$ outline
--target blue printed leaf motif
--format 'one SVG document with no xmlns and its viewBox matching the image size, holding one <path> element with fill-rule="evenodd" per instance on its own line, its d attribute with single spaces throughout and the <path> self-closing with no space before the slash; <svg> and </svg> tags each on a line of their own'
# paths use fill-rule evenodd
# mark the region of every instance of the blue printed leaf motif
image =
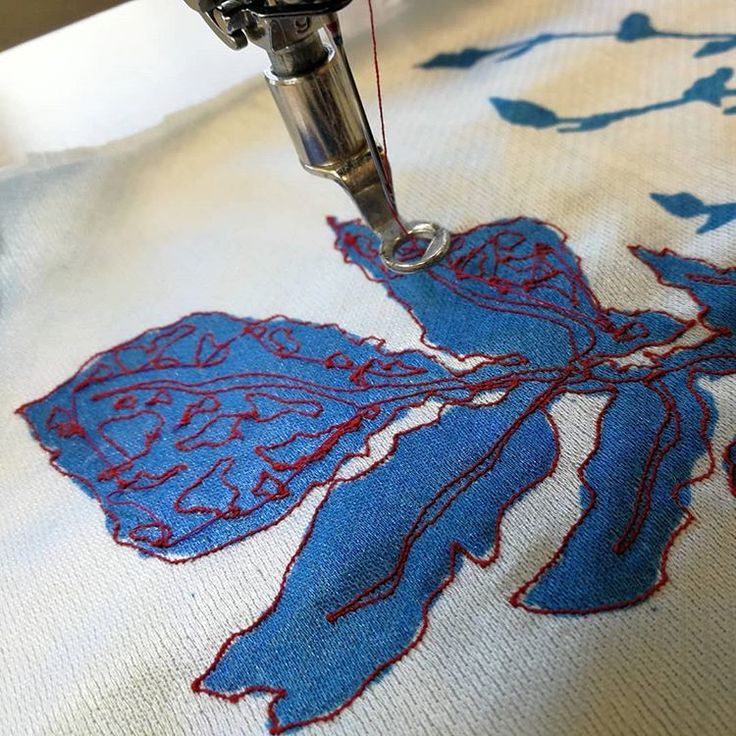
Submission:
<svg viewBox="0 0 736 736">
<path fill-rule="evenodd" d="M 546 128 L 556 126 L 560 121 L 557 115 L 549 109 L 535 103 L 524 100 L 511 100 L 494 96 L 491 101 L 497 111 L 502 118 L 510 123 L 538 128 Z"/>
<path fill-rule="evenodd" d="M 724 99 L 735 96 L 736 90 L 726 86 L 733 75 L 731 67 L 721 67 L 707 77 L 698 79 L 678 97 L 639 106 L 595 113 L 585 116 L 573 115 L 565 116 L 529 100 L 521 99 L 515 100 L 493 96 L 489 100 L 502 119 L 512 124 L 540 129 L 555 128 L 562 133 L 598 131 L 625 119 L 676 108 L 695 102 L 706 102 L 721 109 L 724 115 L 736 114 L 736 106 L 723 107 Z M 647 14 L 633 13 L 624 18 L 616 32 L 596 31 L 578 32 L 544 33 L 514 42 L 485 49 L 473 47 L 456 52 L 441 52 L 418 66 L 430 70 L 441 68 L 468 69 L 488 57 L 500 63 L 526 55 L 539 46 L 562 41 L 579 41 L 612 38 L 619 42 L 628 43 L 654 38 L 675 41 L 708 41 L 693 55 L 700 57 L 722 53 L 736 48 L 736 33 L 691 33 L 656 30 Z"/>
<path fill-rule="evenodd" d="M 706 213 L 706 208 L 703 202 L 692 194 L 686 192 L 682 192 L 674 195 L 669 195 L 653 193 L 650 197 L 670 213 L 684 218 L 688 218 L 700 215 Z"/>
<path fill-rule="evenodd" d="M 736 48 L 736 33 L 719 31 L 708 33 L 659 30 L 654 27 L 649 16 L 643 13 L 636 12 L 624 17 L 616 31 L 594 31 L 550 33 L 544 33 L 499 46 L 488 48 L 469 47 L 457 52 L 442 52 L 418 65 L 424 69 L 450 68 L 467 69 L 487 58 L 492 58 L 499 63 L 526 55 L 542 45 L 564 41 L 580 41 L 607 38 L 623 43 L 632 43 L 638 41 L 652 39 L 665 39 L 673 41 L 708 41 L 694 53 L 694 57 L 702 57 L 726 52 Z"/>
<path fill-rule="evenodd" d="M 599 130 L 626 119 L 680 107 L 697 102 L 704 102 L 722 109 L 724 114 L 730 114 L 730 108 L 725 109 L 721 107 L 724 99 L 736 95 L 736 90 L 726 86 L 733 76 L 733 70 L 727 66 L 715 70 L 711 75 L 695 80 L 678 98 L 640 106 L 582 116 L 562 116 L 547 108 L 526 100 L 513 100 L 495 97 L 489 99 L 502 119 L 512 124 L 540 129 L 556 127 L 560 133 L 583 132 Z"/>
<path fill-rule="evenodd" d="M 702 215 L 708 216 L 705 223 L 698 228 L 697 233 L 702 234 L 722 227 L 736 220 L 736 202 L 707 205 L 701 200 L 688 192 L 683 192 L 671 195 L 652 193 L 651 198 L 671 214 L 683 218 L 690 218 Z"/>
<path fill-rule="evenodd" d="M 556 471 L 560 435 L 549 412 L 561 396 L 575 394 L 605 398 L 593 449 L 579 468 L 581 512 L 557 553 L 510 600 L 531 613 L 583 614 L 620 608 L 642 601 L 667 582 L 666 561 L 672 543 L 694 518 L 689 508 L 692 485 L 713 473 L 717 461 L 710 439 L 717 412 L 700 378 L 736 374 L 736 272 L 666 251 L 631 250 L 665 286 L 685 290 L 699 306 L 698 320 L 687 322 L 661 311 L 630 312 L 601 305 L 560 229 L 525 217 L 485 224 L 454 237 L 450 255 L 432 269 L 406 277 L 385 270 L 374 234 L 357 222 L 332 223 L 344 261 L 358 267 L 415 321 L 421 333 L 420 350 L 389 352 L 377 338 L 355 338 L 334 325 L 318 325 L 281 317 L 258 320 L 197 313 L 93 357 L 70 381 L 20 410 L 60 471 L 70 476 L 101 504 L 116 541 L 175 563 L 208 554 L 281 521 L 313 488 L 327 489 L 284 576 L 278 596 L 258 620 L 229 638 L 192 688 L 233 701 L 250 693 L 267 693 L 272 734 L 330 718 L 351 704 L 366 686 L 412 650 L 427 630 L 432 603 L 448 588 L 464 560 L 486 567 L 501 553 L 500 524 L 507 510 Z M 388 456 L 371 463 L 372 437 L 390 437 Z M 723 462 L 733 476 L 734 444 L 723 452 Z M 357 456 L 368 457 L 346 477 L 346 464 Z M 677 341 L 696 325 L 701 340 Z M 695 478 L 695 465 L 705 456 L 707 467 Z"/>
<path fill-rule="evenodd" d="M 632 42 L 643 39 L 654 37 L 660 34 L 652 27 L 649 17 L 645 14 L 641 13 L 632 13 L 624 18 L 616 35 L 617 40 L 625 42 Z"/>
<path fill-rule="evenodd" d="M 736 48 L 736 37 L 732 37 L 725 40 L 710 41 L 697 51 L 695 55 L 697 57 L 703 57 L 726 52 Z"/>
<path fill-rule="evenodd" d="M 682 98 L 683 102 L 696 101 L 702 101 L 710 104 L 714 106 L 720 106 L 724 97 L 730 96 L 736 94 L 736 91 L 727 88 L 725 84 L 733 78 L 733 69 L 726 67 L 721 67 L 713 72 L 711 75 L 697 80 L 683 93 Z"/>
</svg>

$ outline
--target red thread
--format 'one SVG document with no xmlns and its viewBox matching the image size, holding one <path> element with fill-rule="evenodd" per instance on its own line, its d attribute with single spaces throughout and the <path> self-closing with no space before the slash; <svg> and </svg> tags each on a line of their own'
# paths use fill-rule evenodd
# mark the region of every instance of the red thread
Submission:
<svg viewBox="0 0 736 736">
<path fill-rule="evenodd" d="M 388 152 L 386 130 L 382 92 L 380 66 L 378 57 L 376 24 L 372 0 L 367 0 L 370 22 L 371 37 L 373 60 L 375 80 L 381 128 L 382 143 L 385 157 L 388 163 Z"/>
<path fill-rule="evenodd" d="M 732 495 L 736 496 L 736 462 L 734 459 L 736 456 L 736 439 L 724 449 L 723 458 L 725 464 L 729 489 Z"/>
<path fill-rule="evenodd" d="M 369 13 L 373 63 L 380 122 L 383 153 L 383 163 L 382 167 L 389 187 L 393 196 L 394 191 L 392 170 L 389 159 L 381 79 L 380 65 L 378 56 L 376 23 L 372 0 L 367 0 Z M 389 205 L 394 219 L 406 237 L 411 239 L 408 244 L 419 249 L 418 245 L 402 221 L 393 202 L 389 201 Z"/>
</svg>

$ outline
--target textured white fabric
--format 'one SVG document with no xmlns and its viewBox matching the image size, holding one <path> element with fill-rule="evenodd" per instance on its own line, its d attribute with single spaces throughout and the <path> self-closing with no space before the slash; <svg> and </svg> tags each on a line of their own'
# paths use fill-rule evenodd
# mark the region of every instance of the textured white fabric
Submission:
<svg viewBox="0 0 736 736">
<path fill-rule="evenodd" d="M 1 251 L 0 512 L 0 732 L 10 734 L 262 734 L 266 700 L 246 697 L 235 705 L 191 692 L 190 683 L 207 665 L 227 634 L 253 621 L 270 602 L 320 494 L 276 528 L 189 565 L 170 566 L 114 545 L 97 505 L 52 468 L 14 409 L 66 380 L 90 355 L 193 311 L 213 309 L 257 318 L 279 313 L 320 323 L 338 322 L 355 335 L 379 334 L 395 349 L 416 346 L 419 329 L 379 289 L 343 263 L 324 217 L 352 218 L 352 206 L 336 186 L 302 173 L 265 86 L 255 80 L 138 136 L 97 149 L 42 156 L 0 175 Z M 583 115 L 677 98 L 692 81 L 736 61 L 736 52 L 695 59 L 697 42 L 656 40 L 627 45 L 608 38 L 551 44 L 503 64 L 479 63 L 469 70 L 421 70 L 416 65 L 440 52 L 497 45 L 547 32 L 615 30 L 627 12 L 647 12 L 661 29 L 705 33 L 736 29 L 736 10 L 731 2 L 501 0 L 493 2 L 417 2 L 380 33 L 389 143 L 402 214 L 431 218 L 458 232 L 481 222 L 523 214 L 555 223 L 566 231 L 601 302 L 628 309 L 661 308 L 690 319 L 698 309 L 682 292 L 660 286 L 625 247 L 634 243 L 707 259 L 723 267 L 736 264 L 734 223 L 698 236 L 693 220 L 674 217 L 651 201 L 651 192 L 693 191 L 706 202 L 734 202 L 734 118 L 702 102 L 630 119 L 592 133 L 567 134 L 505 124 L 491 109 L 489 96 L 529 99 L 556 110 Z M 729 734 L 736 726 L 736 507 L 722 468 L 697 488 L 691 507 L 698 520 L 675 544 L 668 567 L 671 582 L 646 603 L 620 612 L 580 618 L 535 616 L 509 605 L 507 598 L 549 558 L 580 511 L 575 469 L 592 445 L 598 401 L 568 398 L 555 408 L 566 451 L 554 476 L 508 514 L 501 561 L 486 571 L 468 565 L 434 608 L 429 632 L 419 647 L 335 720 L 307 730 L 327 734 Z M 720 454 L 736 428 L 734 377 L 711 382 L 719 414 L 714 447 Z M 349 48 L 367 98 L 373 98 L 368 41 L 362 38 Z"/>
</svg>

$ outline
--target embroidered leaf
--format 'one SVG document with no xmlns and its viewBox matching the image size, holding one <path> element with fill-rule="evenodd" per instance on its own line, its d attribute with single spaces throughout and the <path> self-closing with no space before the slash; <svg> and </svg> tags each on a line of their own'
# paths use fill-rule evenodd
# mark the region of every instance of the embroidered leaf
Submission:
<svg viewBox="0 0 736 736">
<path fill-rule="evenodd" d="M 40 400 L 20 409 L 52 457 L 53 464 L 76 481 L 100 503 L 115 539 L 148 554 L 178 560 L 202 555 L 254 533 L 282 519 L 314 485 L 329 482 L 337 467 L 349 456 L 363 451 L 368 437 L 395 419 L 409 406 L 439 392 L 449 379 L 439 366 L 419 353 L 390 354 L 377 344 L 351 337 L 338 329 L 279 318 L 263 321 L 243 320 L 216 313 L 192 315 L 173 325 L 150 331 L 91 360 L 73 378 Z"/>
<path fill-rule="evenodd" d="M 665 285 L 686 290 L 700 307 L 700 320 L 710 331 L 711 335 L 693 349 L 673 351 L 660 359 L 662 366 L 667 369 L 697 367 L 714 375 L 724 375 L 733 371 L 736 357 L 736 268 L 719 268 L 702 260 L 680 256 L 667 249 L 660 252 L 651 251 L 641 248 L 632 248 L 632 252 L 642 261 L 649 266 Z"/>
<path fill-rule="evenodd" d="M 327 492 L 286 572 L 281 591 L 261 619 L 226 641 L 211 667 L 194 684 L 195 689 L 233 700 L 253 691 L 269 694 L 272 733 L 327 718 L 349 705 L 365 686 L 408 653 L 427 630 L 431 603 L 448 588 L 464 558 L 488 566 L 500 552 L 499 528 L 505 510 L 554 472 L 560 447 L 548 410 L 563 393 L 607 396 L 593 451 L 579 469 L 581 514 L 558 552 L 511 600 L 532 612 L 572 614 L 620 608 L 642 601 L 667 582 L 666 559 L 674 540 L 693 518 L 689 510 L 691 486 L 714 471 L 717 456 L 709 441 L 716 412 L 699 378 L 736 373 L 736 272 L 672 253 L 631 249 L 666 287 L 685 289 L 701 308 L 697 320 L 686 323 L 663 311 L 628 312 L 600 305 L 562 231 L 535 220 L 520 218 L 483 225 L 455 237 L 448 257 L 429 271 L 401 277 L 383 268 L 375 235 L 360 224 L 331 222 L 344 260 L 357 265 L 416 321 L 426 352 L 389 353 L 378 340 L 353 338 L 334 325 L 316 325 L 279 317 L 259 321 L 218 314 L 195 314 L 93 357 L 74 377 L 47 396 L 20 409 L 59 470 L 73 478 L 102 505 L 114 538 L 147 554 L 178 561 L 209 553 L 279 522 L 314 486 L 327 485 Z M 387 456 L 338 482 L 338 473 L 353 456 L 370 456 L 371 441 L 379 432 L 392 439 Z M 435 406 L 439 415 L 404 426 L 411 410 L 429 412 Z M 734 492 L 734 443 L 722 456 Z M 701 340 L 675 344 L 697 322 Z M 692 208 L 694 198 L 678 196 L 665 206 Z M 708 461 L 700 477 L 692 477 L 700 459 Z"/>
<path fill-rule="evenodd" d="M 724 467 L 728 480 L 731 493 L 736 497 L 736 437 L 725 450 L 723 456 Z"/>
<path fill-rule="evenodd" d="M 515 595 L 512 601 L 533 611 L 563 613 L 588 613 L 627 606 L 642 600 L 666 581 L 664 563 L 674 535 L 683 529 L 693 516 L 686 510 L 690 500 L 689 481 L 695 462 L 708 451 L 705 432 L 710 432 L 712 411 L 708 399 L 687 377 L 676 374 L 662 381 L 647 385 L 636 383 L 612 387 L 608 404 L 604 410 L 595 450 L 583 466 L 582 517 L 553 561 Z"/>
<path fill-rule="evenodd" d="M 229 639 L 212 668 L 194 684 L 196 689 L 233 698 L 251 692 L 265 692 L 274 697 L 270 709 L 272 731 L 276 733 L 340 710 L 370 681 L 403 655 L 423 636 L 431 603 L 451 581 L 465 557 L 488 564 L 493 555 L 501 517 L 508 506 L 550 473 L 558 456 L 555 436 L 546 416 L 534 407 L 547 387 L 531 386 L 516 390 L 498 405 L 481 409 L 449 407 L 438 422 L 404 436 L 392 460 L 361 479 L 335 487 L 321 507 L 286 575 L 276 606 L 251 627 Z M 449 437 L 462 443 L 465 452 L 448 454 L 445 450 Z M 528 455 L 531 444 L 540 450 Z"/>
<path fill-rule="evenodd" d="M 684 323 L 663 312 L 630 313 L 602 307 L 590 288 L 577 259 L 567 246 L 565 233 L 542 222 L 521 218 L 484 225 L 455 237 L 450 255 L 434 268 L 405 278 L 391 273 L 381 264 L 378 241 L 358 223 L 333 224 L 338 237 L 337 245 L 348 261 L 360 266 L 369 278 L 380 282 L 392 297 L 404 306 L 426 334 L 425 341 L 461 355 L 481 354 L 501 365 L 499 372 L 507 376 L 510 366 L 523 373 L 531 366 L 547 369 L 552 375 L 573 360 L 586 361 L 595 356 L 624 356 L 649 345 L 656 345 L 675 339 L 684 331 Z"/>
<path fill-rule="evenodd" d="M 595 449 L 580 471 L 582 515 L 558 554 L 511 600 L 533 612 L 582 613 L 623 607 L 643 600 L 666 581 L 665 562 L 673 540 L 692 518 L 688 509 L 693 468 L 701 455 L 712 455 L 709 443 L 713 412 L 708 396 L 697 385 L 698 376 L 721 366 L 700 353 L 671 351 L 653 359 L 655 368 L 616 368 L 607 351 L 620 339 L 629 351 L 675 340 L 687 325 L 663 313 L 630 314 L 601 308 L 559 232 L 529 220 L 486 225 L 456 239 L 448 259 L 428 272 L 400 278 L 382 268 L 373 236 L 358 224 L 334 224 L 342 253 L 387 289 L 442 348 L 482 348 L 493 362 L 467 379 L 490 389 L 508 386 L 503 402 L 477 410 L 448 405 L 440 422 L 404 435 L 392 460 L 359 480 L 337 486 L 326 499 L 286 575 L 282 592 L 267 613 L 254 625 L 230 638 L 209 670 L 195 684 L 196 689 L 234 699 L 252 691 L 272 694 L 270 713 L 273 732 L 321 719 L 345 707 L 366 684 L 409 651 L 424 633 L 430 604 L 452 579 L 463 556 L 485 565 L 496 556 L 498 523 L 507 507 L 552 471 L 556 455 L 556 437 L 543 411 L 565 390 L 609 394 Z M 637 251 L 666 281 L 678 286 L 677 271 L 684 268 L 694 281 L 714 336 L 710 351 L 722 351 L 726 330 L 719 326 L 732 318 L 734 300 L 707 290 L 728 287 L 731 274 L 719 271 L 681 259 L 666 262 L 668 255 Z M 554 330 L 559 324 L 576 337 L 576 318 L 594 326 L 587 350 L 561 350 Z M 520 352 L 499 355 L 498 347 L 508 348 L 511 339 L 520 340 Z M 347 534 L 339 532 L 345 517 L 362 521 Z M 533 321 L 543 323 L 546 333 L 535 333 Z M 726 359 L 732 373 L 736 370 L 732 355 Z M 463 451 L 442 453 L 448 444 Z M 492 320 L 479 316 L 489 308 Z"/>
</svg>

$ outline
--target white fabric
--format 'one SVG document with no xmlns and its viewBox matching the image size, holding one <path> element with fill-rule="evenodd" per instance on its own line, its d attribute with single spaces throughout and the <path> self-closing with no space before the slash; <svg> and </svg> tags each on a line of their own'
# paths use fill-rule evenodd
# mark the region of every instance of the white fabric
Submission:
<svg viewBox="0 0 736 736">
<path fill-rule="evenodd" d="M 114 545 L 97 505 L 52 468 L 14 409 L 70 377 L 90 355 L 192 311 L 213 309 L 256 318 L 280 313 L 315 322 L 338 322 L 354 335 L 381 334 L 393 349 L 417 345 L 418 331 L 405 314 L 335 252 L 325 216 L 352 218 L 355 211 L 336 185 L 303 174 L 264 84 L 256 79 L 142 134 L 102 148 L 39 156 L 0 177 L 1 248 L 0 511 L 0 732 L 10 734 L 262 734 L 266 700 L 246 697 L 235 705 L 190 692 L 190 682 L 207 666 L 228 632 L 242 628 L 268 605 L 320 494 L 278 527 L 190 565 L 169 566 Z M 439 52 L 495 45 L 544 32 L 613 30 L 628 12 L 642 11 L 667 30 L 736 30 L 736 11 L 730 2 L 500 0 L 496 2 L 418 1 L 380 34 L 389 142 L 402 214 L 436 219 L 453 230 L 523 213 L 563 227 L 602 303 L 623 308 L 663 308 L 690 318 L 698 309 L 683 293 L 659 285 L 625 247 L 632 242 L 708 259 L 723 266 L 736 264 L 734 225 L 696 236 L 694 221 L 673 217 L 651 202 L 650 192 L 695 191 L 707 202 L 734 201 L 733 117 L 700 103 L 627 121 L 594 133 L 570 135 L 509 125 L 495 115 L 487 100 L 493 94 L 586 114 L 676 97 L 695 79 L 736 60 L 736 53 L 695 59 L 696 42 L 619 44 L 610 39 L 554 44 L 503 64 L 481 63 L 469 70 L 418 70 L 415 65 Z M 579 512 L 575 467 L 590 449 L 597 402 L 570 398 L 556 408 L 566 452 L 556 474 L 508 515 L 501 562 L 486 571 L 468 565 L 433 610 L 430 630 L 421 645 L 334 721 L 308 729 L 321 734 L 727 734 L 736 724 L 736 507 L 721 468 L 693 494 L 697 522 L 676 543 L 669 561 L 670 584 L 644 604 L 623 612 L 580 618 L 536 616 L 510 606 L 506 598 L 548 559 Z M 714 446 L 719 453 L 734 434 L 736 380 L 713 381 L 719 414 Z M 373 99 L 368 41 L 364 37 L 349 47 L 366 98 Z"/>
</svg>

